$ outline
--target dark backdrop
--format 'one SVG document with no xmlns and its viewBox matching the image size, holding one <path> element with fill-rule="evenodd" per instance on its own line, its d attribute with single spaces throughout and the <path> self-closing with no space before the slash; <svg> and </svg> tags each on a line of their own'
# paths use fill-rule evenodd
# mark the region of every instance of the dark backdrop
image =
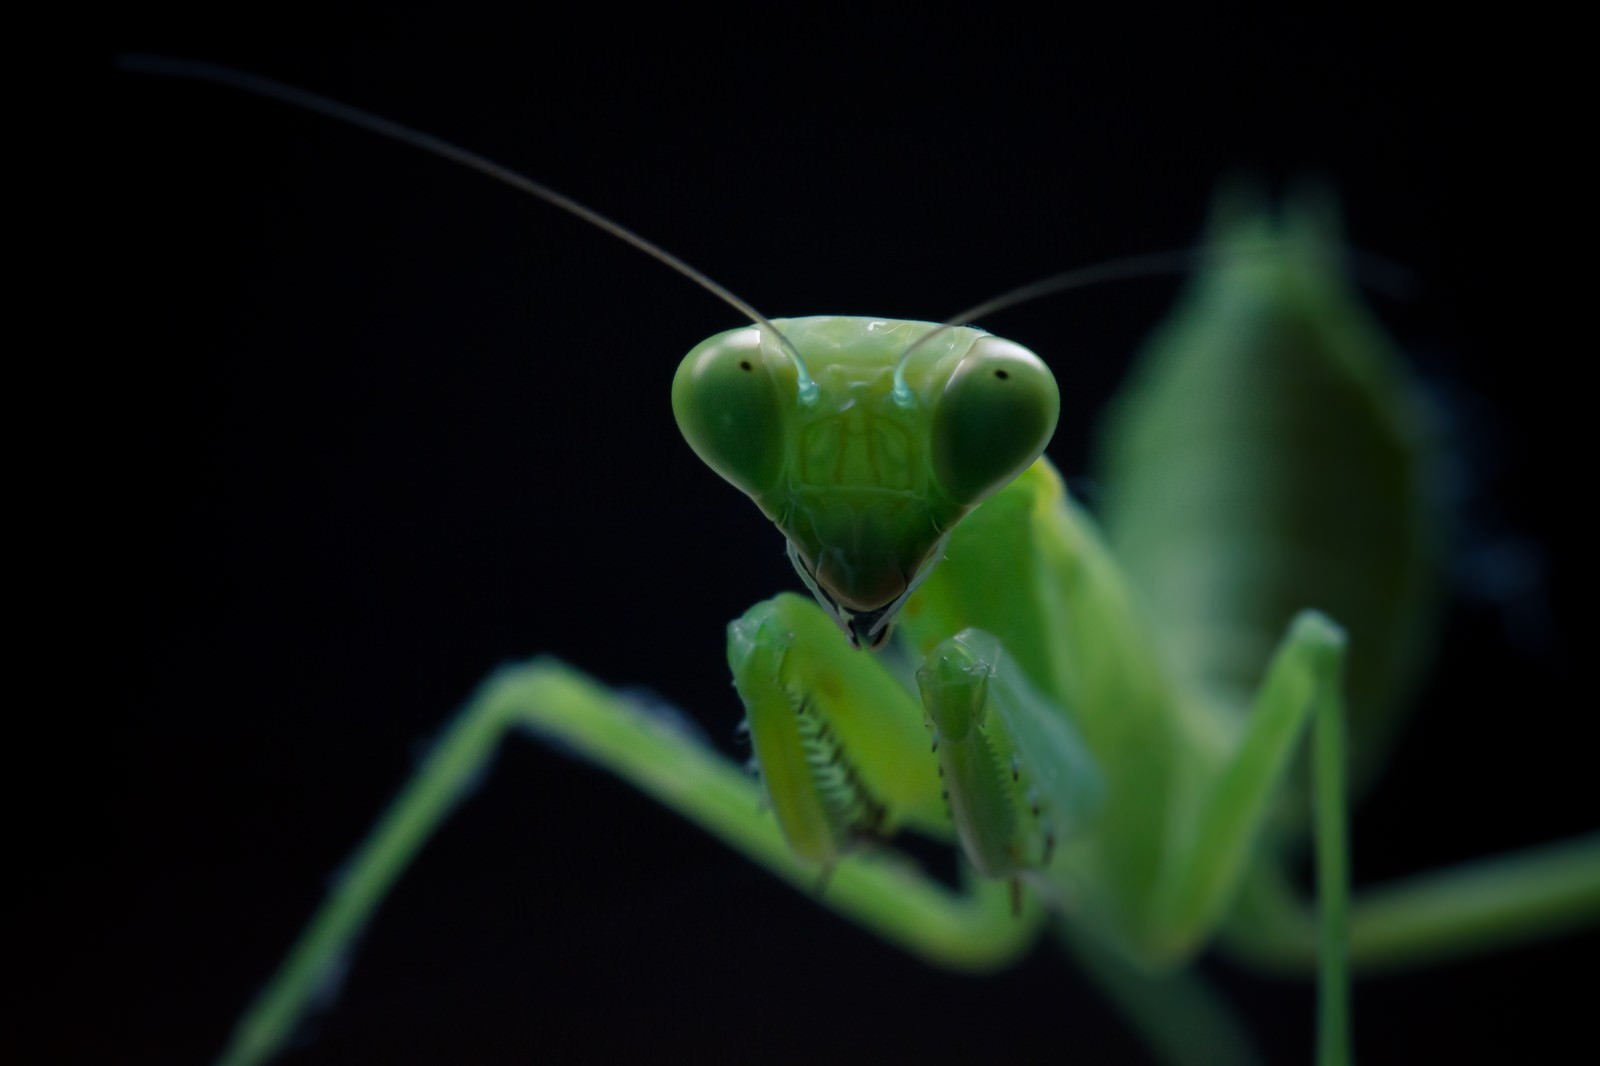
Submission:
<svg viewBox="0 0 1600 1066">
<path fill-rule="evenodd" d="M 117 345 L 93 383 L 117 408 L 105 448 L 106 614 L 94 618 L 123 684 L 92 721 L 112 787 L 82 850 L 94 869 L 45 987 L 76 1005 L 52 1032 L 56 1059 L 204 1062 L 307 918 L 325 885 L 453 708 L 496 663 L 551 651 L 616 684 L 644 685 L 688 711 L 729 751 L 739 713 L 722 664 L 722 626 L 751 602 L 796 584 L 776 535 L 752 507 L 698 465 L 671 425 L 667 388 L 680 353 L 739 317 L 643 257 L 545 207 L 417 153 L 278 105 L 205 85 L 110 75 L 109 201 L 123 223 L 110 256 Z M 1296 15 L 1136 16 L 1114 28 L 1068 11 L 1066 28 L 987 15 L 682 14 L 648 23 L 595 6 L 579 30 L 538 19 L 476 21 L 448 6 L 299 15 L 275 5 L 214 15 L 156 5 L 125 16 L 117 47 L 206 57 L 306 86 L 451 138 L 566 191 L 682 255 L 773 315 L 827 312 L 935 318 L 1044 273 L 1193 240 L 1219 176 L 1250 173 L 1274 187 L 1309 172 L 1337 184 L 1353 241 L 1415 273 L 1415 300 L 1376 299 L 1459 427 L 1474 505 L 1442 665 L 1388 781 L 1355 822 L 1358 877 L 1371 880 L 1595 827 L 1588 755 L 1577 738 L 1594 699 L 1577 691 L 1574 494 L 1592 479 L 1576 463 L 1571 357 L 1586 350 L 1578 280 L 1558 259 L 1583 233 L 1567 140 L 1536 125 L 1567 113 L 1557 76 L 1528 79 L 1521 33 L 1499 26 Z M 1052 1048 L 1063 1062 L 1138 1062 L 1141 1051 L 1095 991 L 1048 951 L 994 981 L 945 976 L 905 960 L 600 773 L 519 739 L 390 900 L 354 959 L 343 996 L 291 1062 L 489 1063 L 661 1059 L 1011 1061 Z M 1362 986 L 1357 1001 L 1363 1062 L 1500 1061 L 1588 1032 L 1578 985 L 1594 936 Z M 1007 313 L 991 325 L 1042 352 L 1060 375 L 1067 407 L 1052 455 L 1069 474 L 1086 470 L 1091 420 L 1175 290 L 1158 280 L 1106 287 Z M 1212 961 L 1274 1062 L 1305 1061 L 1311 1027 L 1310 987 L 1267 983 Z"/>
</svg>

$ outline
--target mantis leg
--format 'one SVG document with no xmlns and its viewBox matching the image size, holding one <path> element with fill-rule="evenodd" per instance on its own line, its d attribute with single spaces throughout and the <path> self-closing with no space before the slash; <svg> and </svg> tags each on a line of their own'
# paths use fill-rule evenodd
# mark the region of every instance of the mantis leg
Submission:
<svg viewBox="0 0 1600 1066">
<path fill-rule="evenodd" d="M 1205 793 L 1172 860 L 1163 871 L 1158 913 L 1162 926 L 1174 944 L 1193 944 L 1219 921 L 1236 896 L 1276 792 L 1287 774 L 1308 721 L 1314 732 L 1313 779 L 1318 905 L 1316 954 L 1319 978 L 1318 1062 L 1326 1066 L 1349 1062 L 1350 1036 L 1346 934 L 1349 888 L 1341 677 L 1345 647 L 1344 632 L 1316 611 L 1298 614 L 1273 659 L 1240 742 Z"/>
<path fill-rule="evenodd" d="M 936 751 L 956 833 L 971 864 L 989 876 L 1028 883 L 1065 908 L 1056 932 L 1165 1064 L 1176 1066 L 1244 1066 L 1259 1061 L 1250 1040 L 1225 1003 L 1198 974 L 1185 971 L 1151 972 L 1105 942 L 1104 931 L 1074 920 L 1072 876 L 1058 883 L 1050 866 L 1056 840 L 1071 850 L 1081 829 L 1092 824 L 1103 796 L 1103 781 L 1094 760 L 1063 711 L 1033 691 L 991 635 L 971 628 L 935 646 L 916 676 L 936 742 Z M 1328 750 L 1335 768 L 1342 763 L 1336 746 Z M 1329 809 L 1342 811 L 1342 799 L 1334 794 Z M 1328 864 L 1334 878 L 1342 876 L 1336 859 Z M 1336 1003 L 1329 1016 L 1340 1017 L 1343 1007 Z M 1332 687 L 1319 685 L 1316 696 Z M 1337 713 L 1324 716 L 1337 724 Z"/>
<path fill-rule="evenodd" d="M 619 694 L 554 659 L 538 659 L 500 670 L 483 683 L 349 861 L 281 966 L 237 1025 L 218 1063 L 235 1066 L 264 1062 L 281 1049 L 350 952 L 354 942 L 405 868 L 452 810 L 477 784 L 507 732 L 519 726 L 575 755 L 593 761 L 704 828 L 781 877 L 808 891 L 817 885 L 817 867 L 793 854 L 762 802 L 759 786 L 743 769 L 684 730 L 671 715 Z M 1002 886 L 976 884 L 966 893 L 951 890 L 904 863 L 871 853 L 846 857 L 834 870 L 823 901 L 907 951 L 950 968 L 978 971 L 1001 967 L 1029 944 L 1036 924 L 1015 921 Z"/>
<path fill-rule="evenodd" d="M 1584 928 L 1600 920 L 1600 835 L 1590 835 L 1446 867 L 1366 890 L 1352 901 L 1349 931 L 1350 965 L 1363 972 L 1391 971 L 1443 962 Z M 1262 862 L 1250 872 L 1235 912 L 1224 932 L 1229 949 L 1258 966 L 1285 971 L 1303 971 L 1317 964 L 1315 915 L 1288 880 L 1280 864 Z"/>
<path fill-rule="evenodd" d="M 1194 972 L 1149 970 L 1106 939 L 1106 929 L 1080 913 L 1084 884 L 1073 854 L 1099 812 L 1104 783 L 1094 760 L 1064 712 L 1032 689 L 991 635 L 970 628 L 934 647 L 917 676 L 936 746 L 955 831 L 971 864 L 991 877 L 1021 880 L 1064 908 L 1056 932 L 1148 1042 L 1152 1051 L 1169 1066 L 1240 1066 L 1258 1061 L 1250 1040 L 1222 1000 Z M 1188 884 L 1204 889 L 1206 878 L 1196 876 L 1194 863 L 1245 855 L 1308 717 L 1332 735 L 1317 737 L 1325 775 L 1319 808 L 1331 815 L 1324 836 L 1326 897 L 1338 901 L 1344 881 L 1342 766 L 1338 682 L 1343 636 L 1320 616 L 1308 615 L 1295 629 L 1263 694 L 1260 719 L 1265 723 L 1214 788 L 1202 841 L 1210 856 L 1189 855 Z M 1344 1061 L 1344 979 L 1336 961 L 1341 931 L 1336 907 L 1329 909 L 1325 1063 Z M 1237 882 L 1242 859 L 1236 857 L 1218 880 L 1229 887 Z M 1226 904 L 1228 896 L 1220 891 L 1195 913 Z"/>
</svg>

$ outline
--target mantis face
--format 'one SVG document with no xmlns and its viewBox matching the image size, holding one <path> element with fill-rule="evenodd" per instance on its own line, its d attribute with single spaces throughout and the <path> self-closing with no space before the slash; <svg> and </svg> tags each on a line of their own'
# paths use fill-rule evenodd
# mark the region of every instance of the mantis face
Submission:
<svg viewBox="0 0 1600 1066">
<path fill-rule="evenodd" d="M 822 606 L 859 647 L 880 648 L 890 634 L 895 614 L 940 557 L 947 534 L 977 504 L 1012 480 L 1038 458 L 1053 433 L 1059 413 L 1059 390 L 1044 362 L 1021 346 L 972 328 L 860 317 L 826 316 L 784 320 L 727 331 L 696 346 L 681 363 L 673 384 L 673 407 L 682 433 L 701 459 L 751 498 L 785 535 L 792 563 Z"/>
</svg>

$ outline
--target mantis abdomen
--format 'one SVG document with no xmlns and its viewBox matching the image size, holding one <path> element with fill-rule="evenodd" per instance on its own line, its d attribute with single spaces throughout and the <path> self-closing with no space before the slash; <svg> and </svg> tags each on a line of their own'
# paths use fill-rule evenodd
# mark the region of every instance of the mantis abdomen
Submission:
<svg viewBox="0 0 1600 1066">
<path fill-rule="evenodd" d="M 1275 233 L 1263 215 L 1248 227 L 1230 227 L 1222 264 L 1199 274 L 1185 302 L 1147 345 L 1128 389 L 1108 417 L 1103 435 L 1104 525 L 1111 547 L 1134 585 L 1170 664 L 1216 707 L 1242 712 L 1284 627 L 1297 610 L 1316 605 L 1353 633 L 1347 677 L 1353 769 L 1369 775 L 1394 730 L 1425 660 L 1438 603 L 1433 519 L 1427 487 L 1431 446 L 1419 399 L 1401 373 L 1402 359 L 1353 294 L 1335 262 L 1333 227 L 1301 201 Z M 1250 254 L 1249 245 L 1276 239 L 1283 244 L 1271 257 Z"/>
</svg>

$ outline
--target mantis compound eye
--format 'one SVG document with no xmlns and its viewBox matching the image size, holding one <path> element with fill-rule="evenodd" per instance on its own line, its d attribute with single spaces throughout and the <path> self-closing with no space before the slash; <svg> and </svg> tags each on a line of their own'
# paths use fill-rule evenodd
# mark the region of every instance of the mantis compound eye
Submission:
<svg viewBox="0 0 1600 1066">
<path fill-rule="evenodd" d="M 981 338 L 956 368 L 934 406 L 931 442 L 934 471 L 948 494 L 959 503 L 974 504 L 1005 485 L 1035 461 L 1053 434 L 1059 414 L 1060 400 L 1057 384 L 1043 361 L 1026 348 L 992 335 Z"/>
<path fill-rule="evenodd" d="M 758 499 L 775 487 L 784 463 L 784 371 L 793 378 L 794 368 L 780 356 L 764 350 L 760 328 L 745 327 L 718 334 L 695 347 L 680 364 L 672 387 L 672 404 L 679 429 L 696 454 L 719 475 L 745 493 Z"/>
</svg>

